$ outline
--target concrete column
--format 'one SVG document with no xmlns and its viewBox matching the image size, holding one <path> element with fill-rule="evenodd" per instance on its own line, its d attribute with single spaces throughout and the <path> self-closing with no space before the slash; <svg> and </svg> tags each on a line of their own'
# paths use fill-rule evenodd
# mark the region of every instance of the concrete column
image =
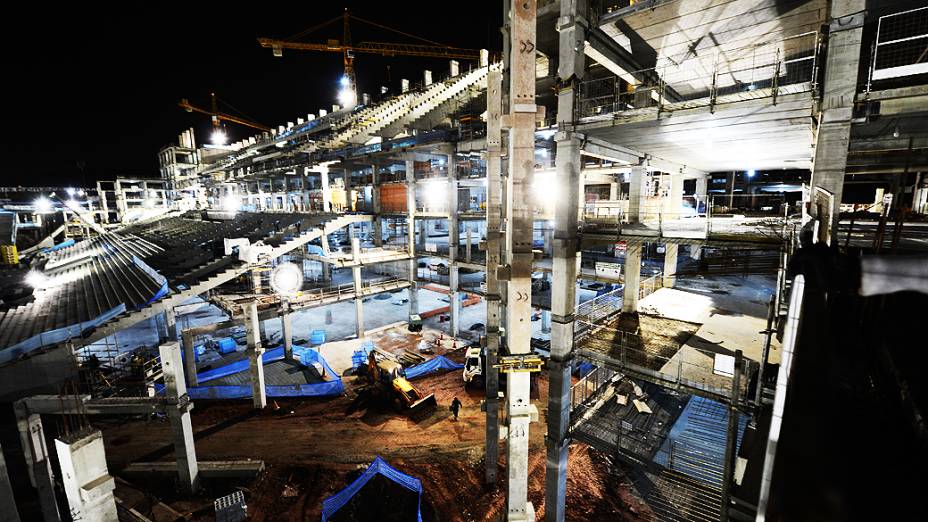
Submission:
<svg viewBox="0 0 928 522">
<path fill-rule="evenodd" d="M 816 240 L 830 243 L 836 234 L 846 168 L 852 116 L 861 51 L 861 44 L 866 4 L 865 0 L 829 0 L 829 30 L 822 99 L 820 104 L 821 112 L 815 145 L 811 181 L 811 199 L 809 212 L 818 222 L 819 233 Z"/>
<path fill-rule="evenodd" d="M 554 238 L 555 230 L 548 228 L 543 228 L 543 237 L 544 251 L 546 255 L 553 257 L 554 253 Z"/>
<path fill-rule="evenodd" d="M 88 520 L 104 522 L 119 522 L 114 494 L 115 482 L 108 472 L 102 434 L 100 430 L 82 431 L 55 440 L 55 444 L 61 471 L 63 488 L 67 497 L 71 518 L 75 520 Z"/>
<path fill-rule="evenodd" d="M 628 207 L 627 222 L 631 224 L 640 222 L 641 214 L 641 203 L 644 193 L 643 189 L 648 177 L 646 167 L 642 166 L 632 166 L 629 179 L 629 200 Z"/>
<path fill-rule="evenodd" d="M 251 270 L 253 293 L 257 294 L 261 294 L 263 291 L 263 286 L 262 275 L 261 271 L 257 270 Z"/>
<path fill-rule="evenodd" d="M 555 136 L 557 149 L 556 164 L 559 197 L 555 205 L 555 227 L 553 241 L 553 273 L 550 322 L 551 354 L 548 364 L 549 382 L 546 447 L 545 506 L 545 520 L 551 522 L 562 522 L 565 516 L 566 488 L 568 461 L 571 375 L 574 341 L 574 313 L 577 300 L 576 283 L 580 258 L 577 246 L 577 230 L 582 197 L 581 146 L 580 139 L 569 130 L 560 130 Z M 586 24 L 579 22 L 587 11 L 587 0 L 561 1 L 560 20 L 566 21 L 559 28 L 559 58 L 557 74 L 560 82 L 576 85 L 584 76 L 585 62 L 583 47 L 575 44 L 585 40 Z M 575 110 L 577 89 L 559 89 L 558 94 L 557 121 L 572 121 Z M 544 331 L 546 318 L 543 311 L 542 318 Z"/>
<path fill-rule="evenodd" d="M 373 229 L 374 238 L 373 242 L 376 247 L 381 247 L 383 244 L 383 223 L 381 215 L 382 211 L 381 194 L 381 190 L 378 169 L 378 165 L 371 165 L 372 173 L 372 209 L 374 214 Z"/>
<path fill-rule="evenodd" d="M 424 250 L 427 242 L 427 222 L 421 219 L 417 221 L 418 231 L 418 247 L 420 250 Z"/>
<path fill-rule="evenodd" d="M 197 370 L 195 348 L 195 335 L 185 330 L 182 334 L 184 372 L 186 379 L 186 384 L 191 387 L 198 386 Z"/>
<path fill-rule="evenodd" d="M 416 211 L 415 198 L 415 184 L 414 160 L 405 160 L 407 210 L 407 240 L 409 260 L 409 280 L 410 284 L 408 293 L 409 297 L 409 315 L 414 315 L 418 314 L 418 293 L 416 280 L 418 271 L 415 253 L 415 215 Z"/>
<path fill-rule="evenodd" d="M 487 142 L 486 165 L 487 174 L 486 255 L 486 287 L 487 315 L 486 330 L 487 336 L 485 390 L 486 417 L 485 448 L 485 480 L 488 485 L 496 484 L 498 477 L 499 437 L 499 387 L 498 372 L 496 368 L 500 337 L 499 332 L 501 323 L 500 306 L 501 299 L 497 273 L 500 264 L 501 248 L 502 189 L 501 170 L 502 137 L 501 128 L 502 104 L 502 72 L 491 69 L 488 73 L 487 108 Z"/>
<path fill-rule="evenodd" d="M 331 189 L 329 185 L 329 170 L 328 166 L 320 166 L 321 180 L 322 198 L 323 212 L 331 212 Z"/>
<path fill-rule="evenodd" d="M 670 188 L 667 201 L 663 211 L 666 213 L 665 220 L 675 220 L 680 218 L 682 206 L 683 192 L 683 176 L 682 172 L 678 172 L 670 174 Z"/>
<path fill-rule="evenodd" d="M 166 330 L 167 339 L 171 341 L 177 341 L 177 336 L 176 315 L 173 307 L 164 310 L 164 319 Z"/>
<path fill-rule="evenodd" d="M 507 229 L 509 248 L 509 281 L 507 291 L 507 335 L 509 354 L 514 357 L 531 353 L 531 280 L 533 260 L 532 237 L 535 204 L 529 184 L 534 175 L 534 140 L 536 113 L 535 96 L 535 53 L 516 50 L 535 48 L 536 32 L 536 0 L 526 0 L 512 3 L 511 27 L 510 90 L 509 172 L 513 189 L 510 196 L 512 217 Z M 530 422 L 537 417 L 537 410 L 530 400 L 530 373 L 525 372 L 508 373 L 507 388 L 508 425 L 507 460 L 508 481 L 507 498 L 508 521 L 534 521 L 534 508 L 527 498 L 528 490 L 529 434 Z"/>
<path fill-rule="evenodd" d="M 429 70 L 424 70 L 423 78 L 424 80 L 424 86 L 428 86 L 432 84 L 432 72 Z"/>
<path fill-rule="evenodd" d="M 609 201 L 617 201 L 619 196 L 619 183 L 610 183 L 610 188 Z"/>
<path fill-rule="evenodd" d="M 449 305 L 451 319 L 449 327 L 449 333 L 452 337 L 456 337 L 460 330 L 461 295 L 459 291 L 459 267 L 453 262 L 449 268 L 450 307 Z"/>
<path fill-rule="evenodd" d="M 626 250 L 625 265 L 625 277 L 622 313 L 637 313 L 637 309 L 640 287 L 641 252 L 642 246 L 640 243 L 629 243 Z"/>
<path fill-rule="evenodd" d="M 676 279 L 679 245 L 675 243 L 667 243 L 665 246 L 665 256 L 663 274 L 663 287 L 672 288 L 675 286 Z"/>
<path fill-rule="evenodd" d="M 547 310 L 541 310 L 541 331 L 544 333 L 551 333 L 551 312 Z"/>
<path fill-rule="evenodd" d="M 356 334 L 359 339 L 364 337 L 365 332 L 364 325 L 364 312 L 363 307 L 362 284 L 360 257 L 360 240 L 356 237 L 351 239 L 352 253 L 354 263 L 352 267 L 353 281 L 355 296 L 354 300 L 356 316 Z"/>
<path fill-rule="evenodd" d="M 166 411 L 171 426 L 175 453 L 180 483 L 190 492 L 196 492 L 199 487 L 199 474 L 192 427 L 189 411 L 194 407 L 190 401 L 182 372 L 180 350 L 177 342 L 170 342 L 161 345 L 159 349 L 161 358 L 165 389 L 165 395 L 168 400 Z"/>
<path fill-rule="evenodd" d="M 465 260 L 468 264 L 471 262 L 472 252 L 472 233 L 470 228 L 466 226 L 465 233 L 466 238 L 465 249 Z"/>
<path fill-rule="evenodd" d="M 281 308 L 281 324 L 285 359 L 293 359 L 293 343 L 292 320 L 290 305 L 288 300 L 283 300 Z"/>
<path fill-rule="evenodd" d="M 61 518 L 58 510 L 55 489 L 54 474 L 52 470 L 46 443 L 41 417 L 36 414 L 30 414 L 24 402 L 14 402 L 14 410 L 28 472 L 31 483 L 36 488 L 44 522 L 60 522 Z"/>
<path fill-rule="evenodd" d="M 0 520 L 7 522 L 21 522 L 13 493 L 5 459 L 1 445 L 0 447 Z"/>
<path fill-rule="evenodd" d="M 701 257 L 701 253 L 702 247 L 698 245 L 691 244 L 689 247 L 690 249 L 690 256 L 693 260 L 697 260 L 698 261 Z"/>
<path fill-rule="evenodd" d="M 454 77 L 459 75 L 459 62 L 455 60 L 450 60 L 449 65 L 449 72 L 451 77 Z"/>
<path fill-rule="evenodd" d="M 253 395 L 253 404 L 256 409 L 263 409 L 266 405 L 266 394 L 263 363 L 263 355 L 264 351 L 259 334 L 259 320 L 258 316 L 257 303 L 254 300 L 245 306 L 246 314 L 245 322 L 246 326 L 247 352 L 250 363 L 250 370 Z"/>
</svg>

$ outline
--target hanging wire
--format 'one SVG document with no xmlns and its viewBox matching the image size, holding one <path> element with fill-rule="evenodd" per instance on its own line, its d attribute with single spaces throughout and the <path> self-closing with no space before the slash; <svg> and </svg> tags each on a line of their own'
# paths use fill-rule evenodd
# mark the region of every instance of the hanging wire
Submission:
<svg viewBox="0 0 928 522">
<path fill-rule="evenodd" d="M 319 24 L 318 24 L 298 33 L 286 38 L 286 40 L 294 40 L 300 38 L 309 34 L 319 29 L 335 22 L 339 21 L 343 19 L 343 15 L 340 15 L 330 20 Z"/>
<path fill-rule="evenodd" d="M 453 47 L 418 36 L 411 34 L 376 23 L 353 15 L 350 15 L 351 18 L 364 23 L 389 31 L 411 38 L 425 42 L 436 46 L 449 47 Z"/>
<path fill-rule="evenodd" d="M 228 102 L 222 99 L 217 96 L 216 99 L 223 104 L 247 119 L 254 122 L 258 120 L 240 110 L 235 107 Z"/>
</svg>

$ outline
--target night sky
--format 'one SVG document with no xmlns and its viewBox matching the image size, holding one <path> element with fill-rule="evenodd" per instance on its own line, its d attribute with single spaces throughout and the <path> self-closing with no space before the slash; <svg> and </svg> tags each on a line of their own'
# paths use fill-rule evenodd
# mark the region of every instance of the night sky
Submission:
<svg viewBox="0 0 928 522">
<path fill-rule="evenodd" d="M 120 8 L 107 9 L 81 4 L 80 10 L 33 2 L 24 12 L 6 18 L 2 38 L 4 107 L 2 124 L 0 185 L 91 185 L 94 180 L 126 176 L 157 176 L 157 151 L 175 140 L 180 132 L 193 125 L 199 143 L 206 142 L 210 126 L 209 116 L 186 113 L 175 104 L 182 98 L 208 108 L 210 91 L 216 90 L 221 111 L 241 115 L 272 127 L 336 104 L 337 83 L 342 73 L 341 53 L 285 51 L 282 59 L 256 44 L 257 36 L 285 38 L 339 15 L 346 7 L 362 18 L 455 47 L 500 49 L 501 4 L 489 0 L 454 4 L 442 2 L 390 2 L 216 3 L 118 4 Z M 401 77 L 421 82 L 423 69 L 431 69 L 435 75 L 447 73 L 448 61 L 422 58 L 389 58 L 360 53 L 354 62 L 360 91 L 374 94 L 385 84 L 398 92 Z M 416 42 L 354 21 L 352 41 Z M 301 39 L 309 43 L 342 36 L 339 22 Z M 253 129 L 226 124 L 232 141 L 254 134 Z"/>
</svg>

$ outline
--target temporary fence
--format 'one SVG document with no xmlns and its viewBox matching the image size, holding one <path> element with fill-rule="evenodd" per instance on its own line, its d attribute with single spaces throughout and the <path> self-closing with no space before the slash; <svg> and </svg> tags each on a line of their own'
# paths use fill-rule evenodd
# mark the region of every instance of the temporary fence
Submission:
<svg viewBox="0 0 928 522">
<path fill-rule="evenodd" d="M 350 501 L 374 476 L 379 474 L 419 496 L 417 515 L 417 521 L 422 522 L 421 507 L 422 484 L 420 480 L 405 474 L 392 467 L 378 455 L 371 465 L 351 484 L 339 492 L 323 500 L 322 519 L 325 522 Z"/>
</svg>

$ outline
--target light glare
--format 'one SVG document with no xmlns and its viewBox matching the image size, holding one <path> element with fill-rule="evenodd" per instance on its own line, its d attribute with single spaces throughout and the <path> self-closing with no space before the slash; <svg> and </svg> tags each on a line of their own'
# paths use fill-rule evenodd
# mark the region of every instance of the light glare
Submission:
<svg viewBox="0 0 928 522">
<path fill-rule="evenodd" d="M 225 145 L 228 139 L 225 133 L 222 129 L 217 129 L 212 132 L 211 137 L 211 142 L 215 145 Z"/>
</svg>

